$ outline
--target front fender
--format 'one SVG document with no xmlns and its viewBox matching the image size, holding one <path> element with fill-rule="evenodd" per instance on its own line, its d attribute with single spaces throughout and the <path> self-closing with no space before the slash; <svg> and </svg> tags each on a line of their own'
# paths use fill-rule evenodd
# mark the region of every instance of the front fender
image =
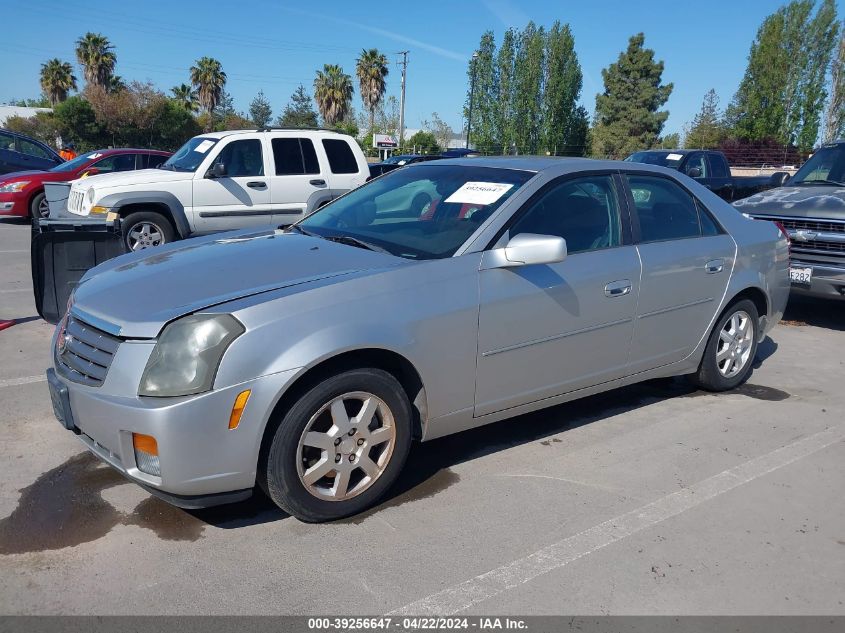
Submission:
<svg viewBox="0 0 845 633">
<path fill-rule="evenodd" d="M 184 207 L 180 200 L 170 192 L 162 191 L 142 191 L 138 192 L 123 192 L 108 194 L 101 198 L 97 204 L 119 211 L 126 206 L 140 204 L 149 204 L 157 206 L 165 206 L 169 211 L 177 231 L 181 238 L 188 237 L 192 232 Z"/>
</svg>

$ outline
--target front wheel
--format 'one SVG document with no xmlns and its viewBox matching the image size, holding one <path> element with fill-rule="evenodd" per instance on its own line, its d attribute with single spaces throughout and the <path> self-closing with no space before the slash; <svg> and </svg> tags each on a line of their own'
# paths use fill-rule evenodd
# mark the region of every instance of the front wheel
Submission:
<svg viewBox="0 0 845 633">
<path fill-rule="evenodd" d="M 128 214 L 122 221 L 122 228 L 125 245 L 129 251 L 137 251 L 172 242 L 175 238 L 175 232 L 169 220 L 161 214 L 154 212 L 141 211 Z"/>
<path fill-rule="evenodd" d="M 49 205 L 46 199 L 45 192 L 41 192 L 34 196 L 30 205 L 30 213 L 32 218 L 35 219 L 45 218 L 49 217 Z"/>
<path fill-rule="evenodd" d="M 259 473 L 259 483 L 276 505 L 301 520 L 308 522 L 328 521 L 359 513 L 375 504 L 396 480 L 405 462 L 411 443 L 411 408 L 407 396 L 398 381 L 387 372 L 371 368 L 350 370 L 333 376 L 310 389 L 286 413 L 275 430 L 266 458 Z"/>
<path fill-rule="evenodd" d="M 722 315 L 711 332 L 701 363 L 697 372 L 691 376 L 692 382 L 707 391 L 723 391 L 733 389 L 745 381 L 751 373 L 753 361 L 756 354 L 759 317 L 755 304 L 751 300 L 743 299 L 732 304 Z"/>
</svg>

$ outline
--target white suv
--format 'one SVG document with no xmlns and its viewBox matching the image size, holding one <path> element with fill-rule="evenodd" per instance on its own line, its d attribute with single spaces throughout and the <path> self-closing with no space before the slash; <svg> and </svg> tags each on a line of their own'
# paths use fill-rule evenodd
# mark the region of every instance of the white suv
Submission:
<svg viewBox="0 0 845 633">
<path fill-rule="evenodd" d="M 94 176 L 72 182 L 66 209 L 72 215 L 83 216 L 117 213 L 122 219 L 123 235 L 129 250 L 139 250 L 193 235 L 268 224 L 285 225 L 298 221 L 304 215 L 365 182 L 369 172 L 364 154 L 352 137 L 334 132 L 314 129 L 266 129 L 209 133 L 192 138 L 159 168 Z"/>
</svg>

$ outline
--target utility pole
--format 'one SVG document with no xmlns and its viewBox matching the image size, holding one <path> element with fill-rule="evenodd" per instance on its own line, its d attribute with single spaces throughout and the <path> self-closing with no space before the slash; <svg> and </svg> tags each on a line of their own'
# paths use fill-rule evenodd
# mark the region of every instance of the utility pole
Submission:
<svg viewBox="0 0 845 633">
<path fill-rule="evenodd" d="M 402 55 L 402 61 L 399 62 L 402 68 L 401 75 L 400 110 L 399 127 L 399 140 L 400 152 L 403 144 L 404 136 L 404 123 L 405 101 L 406 71 L 407 70 L 408 56 L 409 51 L 402 51 L 397 54 Z"/>
</svg>

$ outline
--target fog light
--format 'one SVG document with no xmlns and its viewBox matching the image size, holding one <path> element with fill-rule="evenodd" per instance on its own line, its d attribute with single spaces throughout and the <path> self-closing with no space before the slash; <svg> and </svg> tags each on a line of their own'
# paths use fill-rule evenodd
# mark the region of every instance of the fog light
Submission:
<svg viewBox="0 0 845 633">
<path fill-rule="evenodd" d="M 161 475 L 157 443 L 154 437 L 146 435 L 133 433 L 133 444 L 136 464 L 139 470 L 147 474 L 157 476 Z"/>
<path fill-rule="evenodd" d="M 245 390 L 238 395 L 234 404 L 230 417 L 228 428 L 231 430 L 236 429 L 238 426 L 245 407 L 251 393 L 251 390 Z"/>
</svg>

